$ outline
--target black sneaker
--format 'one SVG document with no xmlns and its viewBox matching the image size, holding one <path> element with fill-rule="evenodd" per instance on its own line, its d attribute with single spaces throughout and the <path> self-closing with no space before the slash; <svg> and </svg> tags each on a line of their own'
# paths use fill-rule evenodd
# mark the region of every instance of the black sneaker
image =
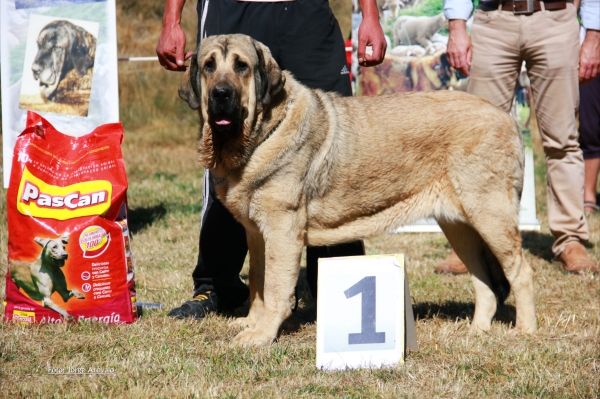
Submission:
<svg viewBox="0 0 600 399">
<path fill-rule="evenodd" d="M 206 291 L 206 292 L 198 294 L 191 300 L 185 302 L 179 307 L 172 309 L 168 314 L 168 316 L 179 319 L 189 318 L 200 319 L 204 318 L 210 313 L 220 310 L 218 297 L 213 291 Z"/>
</svg>

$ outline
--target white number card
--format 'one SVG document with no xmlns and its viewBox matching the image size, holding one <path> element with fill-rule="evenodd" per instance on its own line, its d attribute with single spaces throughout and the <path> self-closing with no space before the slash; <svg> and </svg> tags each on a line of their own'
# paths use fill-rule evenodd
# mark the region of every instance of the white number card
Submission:
<svg viewBox="0 0 600 399">
<path fill-rule="evenodd" d="M 363 256 L 319 259 L 318 301 L 317 306 L 317 368 L 329 370 L 351 368 L 391 366 L 404 361 L 405 345 L 405 278 L 404 255 Z"/>
</svg>

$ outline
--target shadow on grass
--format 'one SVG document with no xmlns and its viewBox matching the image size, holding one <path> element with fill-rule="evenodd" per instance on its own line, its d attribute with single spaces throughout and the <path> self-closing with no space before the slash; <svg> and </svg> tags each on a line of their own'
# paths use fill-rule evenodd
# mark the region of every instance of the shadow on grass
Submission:
<svg viewBox="0 0 600 399">
<path fill-rule="evenodd" d="M 474 304 L 471 302 L 464 302 L 448 301 L 441 304 L 428 302 L 416 303 L 413 304 L 413 309 L 415 320 L 432 319 L 440 319 L 448 321 L 463 320 L 472 320 L 474 312 Z M 306 324 L 311 324 L 316 322 L 316 301 L 311 298 L 310 301 L 303 307 L 297 309 L 290 318 L 283 323 L 281 335 L 286 335 L 296 333 Z M 510 327 L 515 325 L 516 321 L 516 310 L 514 306 L 506 304 L 498 307 L 494 320 Z M 301 295 L 302 300 L 306 299 Z M 310 293 L 307 293 L 310 297 Z"/>
<path fill-rule="evenodd" d="M 129 209 L 128 216 L 128 223 L 130 231 L 134 234 L 142 230 L 156 221 L 164 217 L 167 212 L 167 210 L 163 203 L 155 206 Z"/>
<path fill-rule="evenodd" d="M 548 234 L 544 234 L 539 232 L 531 231 L 525 231 L 521 233 L 523 241 L 522 242 L 523 248 L 528 250 L 532 255 L 539 257 L 549 262 L 553 262 L 554 256 L 551 249 L 554 242 L 554 237 Z"/>
<path fill-rule="evenodd" d="M 417 303 L 413 304 L 413 309 L 416 320 L 423 319 L 433 319 L 437 318 L 445 320 L 472 320 L 475 307 L 474 303 L 470 302 L 465 302 L 447 301 L 441 304 L 428 302 Z M 514 325 L 516 321 L 516 310 L 514 305 L 505 305 L 498 306 L 497 311 L 494 317 L 495 320 L 508 325 Z"/>
<path fill-rule="evenodd" d="M 413 311 L 415 320 L 431 319 L 454 320 L 472 320 L 474 314 L 475 306 L 473 302 L 444 301 L 443 303 L 425 302 L 421 302 L 413 303 Z M 312 296 L 306 282 L 306 269 L 301 269 L 297 290 L 300 300 L 301 305 L 282 325 L 281 335 L 293 334 L 299 331 L 304 325 L 315 323 L 317 316 L 317 302 Z M 499 305 L 495 314 L 493 320 L 506 325 L 510 327 L 516 325 L 516 308 L 512 305 L 503 304 Z M 244 306 L 236 311 L 236 317 L 245 316 L 249 308 L 248 301 Z"/>
</svg>

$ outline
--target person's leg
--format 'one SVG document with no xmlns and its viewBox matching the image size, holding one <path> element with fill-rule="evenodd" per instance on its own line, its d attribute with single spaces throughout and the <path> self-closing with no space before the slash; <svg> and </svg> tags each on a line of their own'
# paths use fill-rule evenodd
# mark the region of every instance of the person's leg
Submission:
<svg viewBox="0 0 600 399">
<path fill-rule="evenodd" d="M 589 234 L 583 211 L 583 192 L 584 168 L 582 152 L 579 147 L 576 123 L 576 114 L 579 103 L 578 69 L 579 37 L 575 7 L 569 3 L 567 10 L 539 12 L 527 18 L 527 22 L 524 26 L 525 54 L 538 123 L 546 157 L 548 181 L 547 199 L 549 226 L 556 239 L 553 249 L 555 256 L 560 254 L 566 241 L 587 241 Z"/>
<path fill-rule="evenodd" d="M 212 179 L 210 177 L 204 181 L 210 187 L 207 198 L 207 207 L 203 215 L 199 243 L 199 253 L 197 266 L 192 275 L 194 282 L 195 295 L 201 294 L 207 291 L 213 291 L 218 294 L 221 306 L 225 308 L 234 308 L 242 305 L 248 297 L 249 291 L 247 287 L 240 279 L 239 274 L 242 268 L 247 252 L 246 234 L 243 226 L 235 220 L 233 216 L 216 197 Z"/>
<path fill-rule="evenodd" d="M 339 93 L 344 96 L 352 96 L 349 69 L 347 65 L 344 41 L 338 23 L 330 8 L 327 0 L 302 0 L 297 2 L 280 3 L 275 20 L 277 32 L 276 43 L 272 50 L 282 69 L 290 70 L 296 79 L 308 87 Z M 361 240 L 332 246 L 312 247 L 307 247 L 307 279 L 311 293 L 315 299 L 317 295 L 318 265 L 318 258 L 365 255 L 364 245 Z"/>
<path fill-rule="evenodd" d="M 596 189 L 599 170 L 600 172 L 600 75 L 592 81 L 580 87 L 580 103 L 579 118 L 580 122 L 579 127 L 580 136 L 579 140 L 583 155 L 585 167 L 584 194 L 584 210 L 587 216 L 596 213 L 598 209 L 596 198 Z"/>
<path fill-rule="evenodd" d="M 203 198 L 203 209 L 200 233 L 198 261 L 192 275 L 194 283 L 194 295 L 192 299 L 173 309 L 169 312 L 169 316 L 179 318 L 191 317 L 201 318 L 214 311 L 223 310 L 230 310 L 242 305 L 248 297 L 249 289 L 241 280 L 239 276 L 247 251 L 246 236 L 244 227 L 237 222 L 231 214 L 216 197 L 214 190 L 213 183 L 208 171 L 205 171 Z"/>
<path fill-rule="evenodd" d="M 519 19 L 509 13 L 498 11 L 484 11 L 476 10 L 471 31 L 473 51 L 472 66 L 467 91 L 472 94 L 484 98 L 508 113 L 511 106 L 522 62 L 519 50 Z M 436 266 L 435 272 L 443 274 L 462 274 L 467 273 L 467 268 L 453 250 L 450 255 Z"/>
<path fill-rule="evenodd" d="M 527 23 L 523 25 L 524 56 L 527 63 L 541 137 L 546 157 L 547 173 L 547 202 L 549 227 L 555 238 L 552 250 L 558 260 L 564 264 L 567 271 L 575 273 L 596 268 L 587 256 L 585 249 L 581 243 L 589 240 L 589 231 L 583 208 L 584 166 L 583 157 L 579 145 L 576 124 L 576 114 L 579 103 L 578 63 L 579 55 L 579 28 L 576 17 L 576 8 L 568 2 L 567 9 L 562 10 L 536 13 L 527 18 Z"/>
<path fill-rule="evenodd" d="M 201 318 L 212 311 L 230 309 L 240 306 L 248 298 L 249 290 L 239 277 L 247 251 L 245 229 L 234 218 L 218 199 L 215 194 L 212 180 L 209 176 L 209 172 L 205 171 L 203 198 L 203 208 L 199 242 L 199 253 L 197 263 L 192 275 L 194 283 L 194 297 L 179 307 L 171 310 L 169 315 L 176 318 L 191 317 Z M 269 17 L 269 5 L 252 3 L 241 3 L 234 0 L 213 0 L 208 2 L 207 10 L 203 9 L 207 2 L 200 0 L 197 6 L 199 33 L 197 38 L 219 34 L 240 33 L 250 34 L 258 40 L 268 41 L 271 31 L 266 28 Z M 204 31 L 200 32 L 203 25 Z"/>
</svg>

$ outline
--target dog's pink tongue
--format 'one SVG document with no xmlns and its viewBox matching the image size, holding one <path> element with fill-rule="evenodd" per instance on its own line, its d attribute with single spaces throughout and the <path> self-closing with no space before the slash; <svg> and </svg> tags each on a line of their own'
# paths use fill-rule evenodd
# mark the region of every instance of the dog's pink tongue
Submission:
<svg viewBox="0 0 600 399">
<path fill-rule="evenodd" d="M 224 126 L 231 124 L 231 120 L 224 118 L 220 119 L 216 119 L 215 122 L 217 125 Z"/>
</svg>

